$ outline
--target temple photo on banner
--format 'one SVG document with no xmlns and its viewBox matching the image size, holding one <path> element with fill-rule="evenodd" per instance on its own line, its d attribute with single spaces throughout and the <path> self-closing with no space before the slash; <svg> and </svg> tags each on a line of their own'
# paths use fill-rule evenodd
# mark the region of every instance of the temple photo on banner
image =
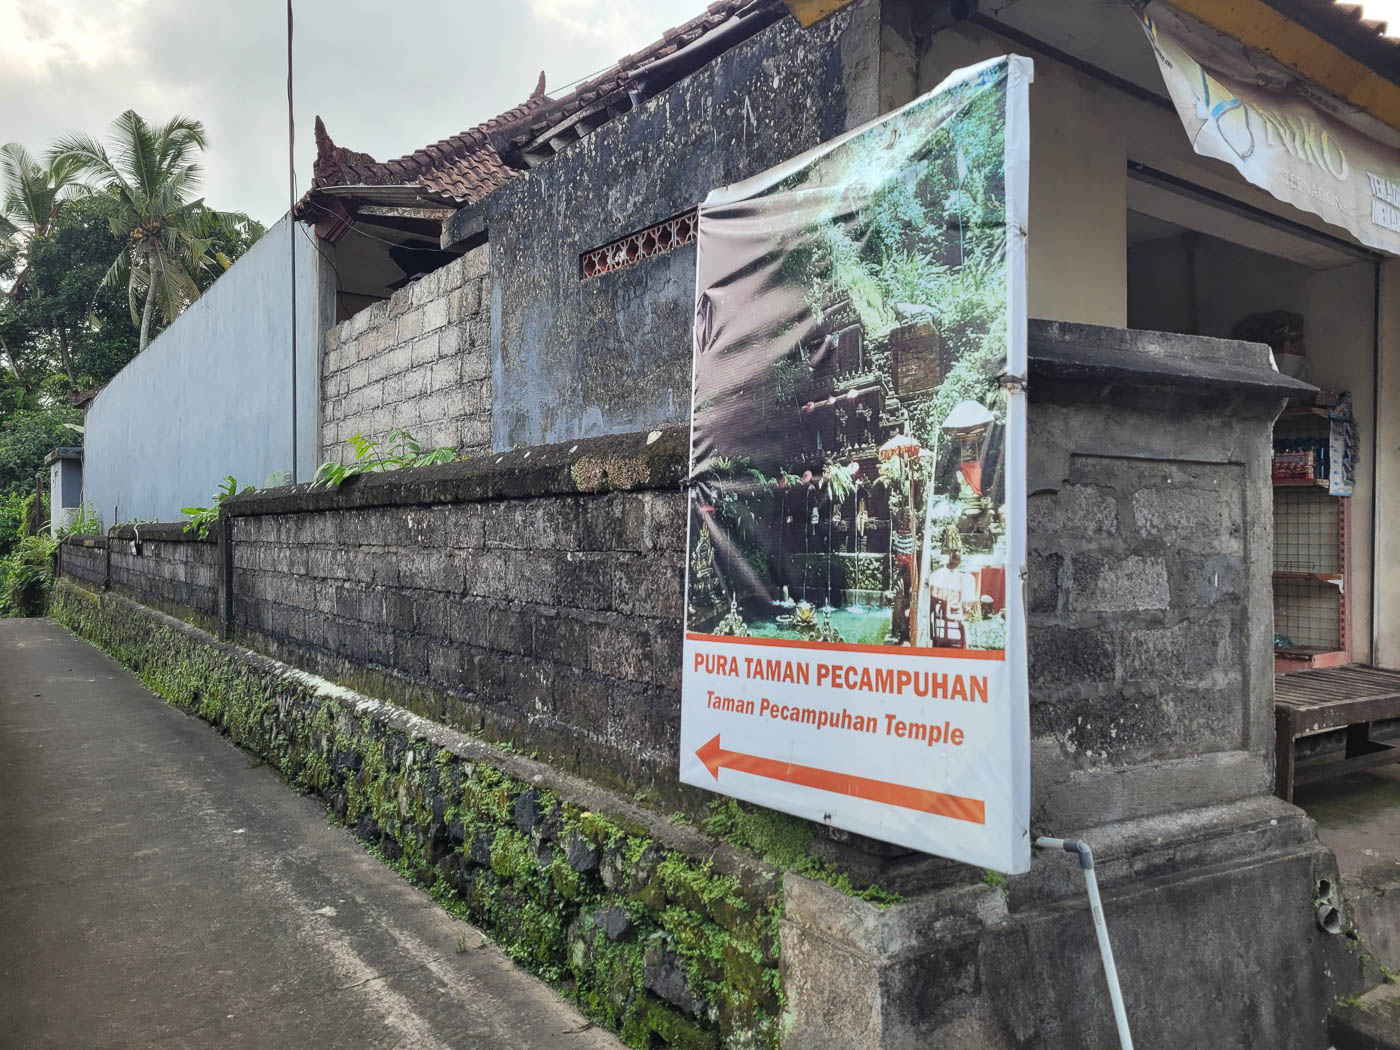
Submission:
<svg viewBox="0 0 1400 1050">
<path fill-rule="evenodd" d="M 991 65 L 978 75 L 907 108 L 869 133 L 705 202 L 699 246 L 687 631 L 713 635 L 960 650 L 1000 650 L 1006 648 L 1007 543 L 1003 454 L 1007 404 L 999 382 L 1007 355 L 1006 66 Z"/>
</svg>

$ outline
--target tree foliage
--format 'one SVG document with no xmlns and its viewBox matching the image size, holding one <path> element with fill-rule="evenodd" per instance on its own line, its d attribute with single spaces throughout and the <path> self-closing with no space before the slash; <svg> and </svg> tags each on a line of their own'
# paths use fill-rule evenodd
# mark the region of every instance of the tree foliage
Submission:
<svg viewBox="0 0 1400 1050">
<path fill-rule="evenodd" d="M 67 406 L 54 405 L 35 409 L 25 409 L 8 414 L 0 427 L 0 495 L 21 491 L 33 491 L 36 473 L 43 467 L 43 460 L 55 447 L 78 444 L 78 435 L 63 424 L 80 422 L 81 413 Z"/>
<path fill-rule="evenodd" d="M 36 478 L 54 447 L 82 444 L 82 413 L 69 405 L 69 395 L 105 384 L 258 239 L 263 227 L 244 214 L 210 209 L 193 192 L 199 181 L 198 157 L 205 144 L 200 122 L 178 117 L 156 128 L 130 110 L 117 119 L 110 147 L 85 135 L 69 135 L 42 161 L 15 142 L 0 147 L 0 614 L 40 612 L 51 566 L 52 543 L 33 536 Z M 95 527 L 96 514 L 87 514 L 81 527 Z"/>
<path fill-rule="evenodd" d="M 57 160 L 44 167 L 24 147 L 14 142 L 0 146 L 0 238 L 4 239 L 0 252 L 0 277 L 7 268 L 15 278 L 8 297 L 15 298 L 22 294 L 26 281 L 27 248 L 34 240 L 45 235 L 58 215 L 64 202 L 73 195 L 75 168 L 69 161 Z"/>
<path fill-rule="evenodd" d="M 88 180 L 82 187 L 87 193 L 105 192 L 117 205 L 109 218 L 109 230 L 123 242 L 103 277 L 103 288 L 125 287 L 132 319 L 140 328 L 139 349 L 149 342 L 157 309 L 168 324 L 200 294 L 199 274 L 206 271 L 227 269 L 233 259 L 215 246 L 221 243 L 236 245 L 261 233 L 261 226 L 242 213 L 215 211 L 194 196 L 203 177 L 199 156 L 207 145 L 202 122 L 178 115 L 156 127 L 132 110 L 126 110 L 112 123 L 111 148 L 89 135 L 72 134 L 58 141 L 51 155 L 51 164 L 64 166 Z"/>
</svg>

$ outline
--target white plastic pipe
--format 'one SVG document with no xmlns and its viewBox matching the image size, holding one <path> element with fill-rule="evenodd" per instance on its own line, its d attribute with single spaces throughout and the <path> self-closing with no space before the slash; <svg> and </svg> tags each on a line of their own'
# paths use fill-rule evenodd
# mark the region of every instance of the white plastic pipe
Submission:
<svg viewBox="0 0 1400 1050">
<path fill-rule="evenodd" d="M 1120 1042 L 1121 1050 L 1133 1050 L 1133 1044 L 1097 883 L 1092 852 L 1088 844 L 1081 840 L 1040 837 L 1034 841 L 1038 848 L 1064 851 L 1078 855 L 1084 873 L 1090 905 Z"/>
</svg>

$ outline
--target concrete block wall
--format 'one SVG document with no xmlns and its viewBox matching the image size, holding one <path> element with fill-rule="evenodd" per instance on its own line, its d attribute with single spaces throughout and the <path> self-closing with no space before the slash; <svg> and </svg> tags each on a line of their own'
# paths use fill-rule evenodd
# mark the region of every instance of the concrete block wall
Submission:
<svg viewBox="0 0 1400 1050">
<path fill-rule="evenodd" d="M 357 433 L 380 440 L 394 428 L 408 431 L 425 447 L 448 447 L 463 453 L 490 450 L 492 378 L 488 245 L 481 245 L 440 269 L 422 277 L 331 329 L 326 335 L 321 374 L 322 416 L 320 441 L 322 461 L 348 462 L 354 455 L 344 442 Z"/>
<path fill-rule="evenodd" d="M 1031 667 L 1036 681 L 1032 707 L 1033 734 L 1054 739 L 1089 761 L 1117 765 L 1239 748 L 1243 737 L 1242 717 L 1245 554 L 1243 518 L 1244 471 L 1242 465 L 1123 459 L 1075 454 L 1067 482 L 1057 490 L 1029 497 Z"/>
<path fill-rule="evenodd" d="M 231 613 L 224 632 L 246 645 L 459 728 L 517 742 L 605 782 L 650 785 L 684 803 L 675 782 L 684 579 L 686 432 L 675 428 L 652 444 L 644 433 L 478 456 L 454 465 L 364 477 L 339 490 L 275 491 L 230 499 L 232 548 Z M 1034 325 L 1031 346 L 1028 620 L 1034 818 L 1039 826 L 1078 828 L 1228 802 L 1266 792 L 1272 738 L 1270 418 L 1293 388 L 1268 367 L 1266 350 L 1245 344 L 1060 325 Z M 170 542 L 172 565 L 152 572 L 165 547 L 130 556 L 125 531 L 113 552 L 112 586 L 205 614 L 216 607 L 211 565 Z M 415 292 L 390 302 L 381 325 L 405 319 L 462 293 L 473 262 L 437 276 L 438 297 L 413 306 Z M 373 316 L 351 343 L 371 345 Z"/>
<path fill-rule="evenodd" d="M 63 540 L 60 553 L 60 573 L 69 576 L 99 588 L 105 585 L 106 579 L 107 542 L 105 537 L 73 536 Z"/>
<path fill-rule="evenodd" d="M 575 757 L 581 770 L 624 769 L 648 782 L 674 764 L 678 746 L 685 525 L 684 496 L 676 491 L 564 496 L 236 517 L 233 522 L 234 637 L 286 661 L 350 683 L 373 684 L 443 723 Z"/>
<path fill-rule="evenodd" d="M 212 536 L 204 539 L 184 532 L 179 523 L 121 527 L 106 538 L 110 549 L 110 589 L 145 604 L 181 618 L 208 625 L 216 621 L 218 614 L 217 564 L 218 546 Z"/>
<path fill-rule="evenodd" d="M 1034 826 L 1076 829 L 1221 804 L 1269 792 L 1273 740 L 1271 421 L 1288 397 L 1312 399 L 1312 388 L 1272 372 L 1266 349 L 1258 344 L 1034 321 L 1029 335 L 1032 373 L 1028 427 L 1028 630 Z"/>
</svg>

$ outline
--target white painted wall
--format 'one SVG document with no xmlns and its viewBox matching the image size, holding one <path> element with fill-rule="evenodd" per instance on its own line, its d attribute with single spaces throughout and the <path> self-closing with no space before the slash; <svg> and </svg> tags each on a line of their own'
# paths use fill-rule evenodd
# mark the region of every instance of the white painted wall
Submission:
<svg viewBox="0 0 1400 1050">
<path fill-rule="evenodd" d="M 1357 468 L 1349 532 L 1351 593 L 1349 603 L 1351 622 L 1350 648 L 1353 661 L 1372 661 L 1372 594 L 1371 515 L 1376 464 L 1372 455 L 1373 439 L 1374 268 L 1363 261 L 1353 265 L 1308 273 L 1304 314 L 1306 320 L 1305 339 L 1309 364 L 1307 379 L 1322 388 L 1351 392 L 1361 452 Z M 1400 502 L 1393 498 L 1387 500 L 1391 522 L 1395 522 Z M 1390 591 L 1391 612 L 1400 601 L 1400 593 Z"/>
<path fill-rule="evenodd" d="M 260 485 L 271 473 L 292 469 L 291 302 L 287 218 L 269 230 L 236 264 L 112 380 L 87 410 L 83 497 L 94 505 L 106 526 L 135 519 L 180 520 L 180 507 L 204 504 L 224 476 L 232 473 L 240 484 Z M 305 226 L 297 226 L 297 456 L 299 480 L 314 473 L 319 451 L 319 378 L 322 335 L 334 320 L 334 276 Z"/>
<path fill-rule="evenodd" d="M 1388 260 L 1381 266 L 1380 364 L 1376 390 L 1381 408 L 1375 484 L 1380 495 L 1379 526 L 1376 530 L 1376 568 L 1375 583 L 1379 599 L 1377 605 L 1375 662 L 1385 667 L 1400 667 L 1400 260 Z"/>
</svg>

